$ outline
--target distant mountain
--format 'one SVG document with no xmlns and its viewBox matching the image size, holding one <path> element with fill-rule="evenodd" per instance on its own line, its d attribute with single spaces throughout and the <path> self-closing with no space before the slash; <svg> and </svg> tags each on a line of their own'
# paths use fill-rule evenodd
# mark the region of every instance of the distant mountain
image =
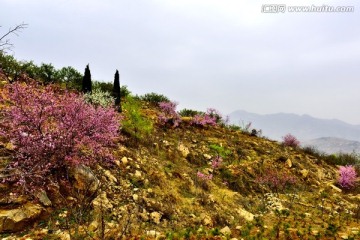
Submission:
<svg viewBox="0 0 360 240">
<path fill-rule="evenodd" d="M 355 151 L 355 152 L 360 153 L 360 142 L 356 141 L 353 141 L 339 138 L 327 137 L 323 137 L 325 138 L 320 138 L 307 141 L 303 142 L 302 143 L 303 146 L 314 146 L 319 150 L 328 154 L 340 152 L 347 153 L 351 153 Z"/>
<path fill-rule="evenodd" d="M 300 115 L 284 113 L 270 114 L 262 115 L 248 112 L 243 110 L 239 110 L 229 114 L 231 123 L 241 125 L 250 122 L 252 123 L 252 128 L 262 129 L 263 135 L 275 140 L 281 140 L 283 136 L 289 133 L 297 137 L 300 141 L 305 143 L 315 139 L 324 138 L 321 142 L 331 140 L 331 144 L 335 148 L 335 142 L 343 146 L 347 145 L 343 142 L 347 140 L 360 142 L 360 125 L 352 125 L 336 119 L 321 119 L 315 118 L 309 115 Z M 336 140 L 330 138 L 337 138 L 337 142 Z M 357 146 L 355 142 L 353 146 Z"/>
</svg>

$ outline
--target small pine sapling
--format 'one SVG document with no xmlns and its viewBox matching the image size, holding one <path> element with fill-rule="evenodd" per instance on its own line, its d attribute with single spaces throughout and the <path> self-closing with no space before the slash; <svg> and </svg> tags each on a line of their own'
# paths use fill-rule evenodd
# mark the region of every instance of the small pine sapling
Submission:
<svg viewBox="0 0 360 240">
<path fill-rule="evenodd" d="M 92 86 L 91 75 L 89 67 L 89 64 L 88 64 L 85 69 L 82 85 L 82 92 L 85 93 L 92 92 Z"/>
<path fill-rule="evenodd" d="M 117 69 L 114 78 L 113 95 L 113 96 L 115 99 L 115 109 L 116 107 L 118 112 L 122 112 L 121 104 L 121 100 L 120 83 L 120 76 L 118 71 Z"/>
</svg>

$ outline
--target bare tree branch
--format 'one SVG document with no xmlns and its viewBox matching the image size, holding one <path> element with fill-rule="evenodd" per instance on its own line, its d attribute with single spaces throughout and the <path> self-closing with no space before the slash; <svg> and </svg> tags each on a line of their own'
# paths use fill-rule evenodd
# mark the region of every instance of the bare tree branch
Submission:
<svg viewBox="0 0 360 240">
<path fill-rule="evenodd" d="M 22 23 L 21 23 L 12 28 L 9 28 L 9 29 L 4 35 L 0 36 L 0 53 L 10 49 L 14 46 L 13 45 L 10 41 L 11 40 L 6 38 L 13 34 L 17 36 L 19 35 L 17 34 L 23 30 L 23 29 L 27 28 L 28 24 Z M 1 25 L 0 28 L 2 27 Z"/>
</svg>

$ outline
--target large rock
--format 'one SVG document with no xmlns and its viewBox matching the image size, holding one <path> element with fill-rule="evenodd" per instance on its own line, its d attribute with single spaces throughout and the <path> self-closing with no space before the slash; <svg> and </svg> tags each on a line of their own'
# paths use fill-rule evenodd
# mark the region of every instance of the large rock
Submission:
<svg viewBox="0 0 360 240">
<path fill-rule="evenodd" d="M 189 154 L 190 152 L 188 148 L 182 144 L 180 144 L 177 148 L 177 150 L 181 153 L 184 158 L 186 158 Z"/>
<path fill-rule="evenodd" d="M 162 216 L 162 214 L 158 212 L 152 212 L 150 215 L 151 220 L 156 224 L 159 224 Z"/>
<path fill-rule="evenodd" d="M 72 175 L 75 181 L 74 186 L 77 189 L 85 193 L 86 194 L 91 195 L 95 193 L 98 189 L 99 187 L 99 181 L 95 174 L 93 172 L 89 167 L 82 165 L 80 165 L 75 167 L 70 170 L 70 174 Z"/>
<path fill-rule="evenodd" d="M 230 236 L 231 235 L 231 231 L 229 227 L 227 226 L 226 226 L 220 230 L 220 233 L 226 236 Z"/>
<path fill-rule="evenodd" d="M 39 191 L 34 195 L 38 198 L 38 199 L 40 203 L 41 203 L 45 206 L 47 207 L 52 205 L 52 203 L 50 199 L 48 197 L 45 191 L 43 190 Z"/>
<path fill-rule="evenodd" d="M 26 204 L 18 208 L 14 209 L 0 210 L 0 233 L 21 231 L 22 230 L 38 218 L 41 214 L 43 210 L 43 209 L 40 205 L 31 203 L 26 203 Z"/>
<path fill-rule="evenodd" d="M 242 217 L 247 221 L 253 221 L 254 219 L 254 215 L 251 213 L 245 210 L 245 209 L 240 208 L 238 209 L 237 210 L 238 214 Z"/>
</svg>

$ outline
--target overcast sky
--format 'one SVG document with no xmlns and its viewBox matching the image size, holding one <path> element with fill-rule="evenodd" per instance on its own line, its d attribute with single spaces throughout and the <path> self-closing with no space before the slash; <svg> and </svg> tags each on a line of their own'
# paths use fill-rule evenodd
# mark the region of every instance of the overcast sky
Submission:
<svg viewBox="0 0 360 240">
<path fill-rule="evenodd" d="M 15 44 L 14 54 L 18 60 L 33 60 L 37 63 L 52 63 L 55 67 L 72 66 L 83 73 L 85 66 L 89 63 L 93 79 L 112 82 L 115 70 L 119 69 L 121 77 L 121 84 L 127 85 L 132 92 L 136 94 L 155 92 L 163 94 L 180 103 L 178 108 L 190 108 L 204 111 L 209 107 L 215 107 L 225 114 L 239 109 L 262 114 L 283 112 L 301 114 L 309 114 L 315 117 L 331 119 L 336 118 L 355 124 L 360 124 L 360 2 L 355 0 L 330 1 L 326 0 L 277 1 L 266 0 L 80 0 L 0 0 L 0 35 L 10 27 L 23 22 L 30 25 L 18 37 L 14 36 L 10 39 Z M 289 6 L 325 5 L 334 6 L 355 6 L 354 12 L 348 13 L 291 13 L 287 11 L 283 13 L 262 13 L 263 4 L 275 3 L 280 4 L 285 3 Z"/>
</svg>

